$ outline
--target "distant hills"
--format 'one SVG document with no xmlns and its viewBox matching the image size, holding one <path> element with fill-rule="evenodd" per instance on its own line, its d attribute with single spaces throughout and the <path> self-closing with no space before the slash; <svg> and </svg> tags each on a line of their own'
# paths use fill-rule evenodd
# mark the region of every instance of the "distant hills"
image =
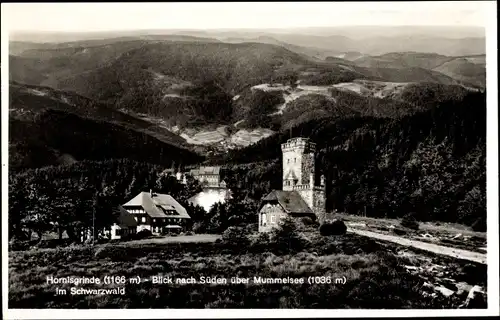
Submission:
<svg viewBox="0 0 500 320">
<path fill-rule="evenodd" d="M 271 38 L 292 45 L 318 48 L 326 50 L 341 52 L 361 52 L 368 55 L 379 55 L 392 52 L 412 52 L 435 53 L 442 55 L 457 56 L 485 54 L 485 28 L 465 27 L 435 27 L 403 26 L 391 27 L 371 26 L 345 27 L 321 28 L 300 28 L 288 30 L 241 30 L 171 31 L 177 34 L 214 38 L 223 41 L 233 38 L 245 39 L 249 41 L 261 37 Z"/>
<path fill-rule="evenodd" d="M 432 54 L 413 52 L 400 52 L 396 53 L 390 53 L 378 56 L 365 56 L 352 60 L 356 65 L 369 68 L 386 68 L 412 70 L 418 72 L 416 68 L 424 69 L 436 75 L 442 74 L 462 82 L 476 86 L 485 87 L 486 74 L 485 59 L 485 55 L 477 55 L 454 57 Z"/>
<path fill-rule="evenodd" d="M 176 35 L 148 32 L 78 35 L 64 34 L 60 36 L 46 34 L 37 40 L 47 39 L 54 42 L 42 43 L 19 41 L 25 39 L 37 39 L 35 35 L 16 36 L 10 43 L 9 77 L 16 95 L 30 101 L 36 99 L 53 109 L 72 113 L 85 118 L 117 124 L 155 137 L 165 143 L 205 153 L 204 144 L 223 151 L 313 119 L 366 116 L 397 118 L 427 109 L 447 99 L 458 101 L 469 91 L 485 90 L 485 57 L 478 37 L 450 38 L 440 43 L 435 36 L 418 34 L 405 42 L 401 40 L 404 34 L 380 32 L 367 40 L 361 35 L 368 30 L 362 28 L 348 36 L 328 34 L 324 29 L 313 35 L 310 29 L 295 33 L 228 31 L 178 31 Z M 461 52 L 462 56 L 452 56 L 442 53 L 452 47 Z M 83 104 L 93 106 L 89 109 L 67 110 Z M 422 52 L 412 51 L 419 46 L 429 46 Z M 402 46 L 398 52 L 390 51 L 398 46 Z"/>
<path fill-rule="evenodd" d="M 185 141 L 180 137 L 146 122 L 80 96 L 61 92 L 47 88 L 12 84 L 9 89 L 10 102 L 9 111 L 9 164 L 12 171 L 49 165 L 64 164 L 86 159 L 101 160 L 112 158 L 127 158 L 161 164 L 174 162 L 193 163 L 201 160 L 202 158 L 184 147 Z"/>
</svg>

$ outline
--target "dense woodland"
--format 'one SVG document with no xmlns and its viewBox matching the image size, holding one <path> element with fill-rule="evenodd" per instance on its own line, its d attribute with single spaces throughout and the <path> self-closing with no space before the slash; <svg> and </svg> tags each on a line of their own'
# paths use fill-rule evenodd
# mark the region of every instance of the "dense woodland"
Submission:
<svg viewBox="0 0 500 320">
<path fill-rule="evenodd" d="M 82 161 L 71 165 L 51 166 L 39 169 L 22 170 L 10 173 L 9 196 L 11 235 L 24 237 L 23 228 L 32 232 L 41 233 L 53 230 L 72 230 L 89 226 L 92 210 L 96 209 L 98 225 L 106 225 L 114 208 L 139 192 L 151 189 L 171 194 L 187 206 L 193 218 L 191 227 L 198 232 L 223 232 L 228 226 L 256 222 L 255 215 L 261 197 L 273 189 L 281 189 L 281 143 L 294 136 L 310 137 L 317 145 L 317 174 L 325 174 L 327 178 L 327 209 L 378 217 L 400 217 L 409 212 L 415 212 L 419 220 L 453 221 L 470 225 L 486 216 L 486 181 L 485 94 L 472 92 L 461 101 L 450 101 L 423 112 L 397 119 L 365 117 L 325 118 L 310 121 L 264 140 L 250 147 L 232 152 L 226 158 L 210 161 L 224 165 L 223 176 L 234 193 L 233 200 L 223 205 L 217 205 L 207 214 L 200 208 L 189 207 L 185 201 L 200 189 L 192 180 L 187 189 L 172 178 L 168 181 L 158 180 L 158 173 L 180 159 L 178 153 L 166 152 L 157 165 L 130 160 Z M 102 136 L 91 139 L 76 140 L 79 121 L 67 123 L 69 136 L 51 135 L 51 126 L 45 125 L 46 141 L 75 155 L 90 142 L 106 141 L 102 147 L 92 146 L 112 157 L 120 153 L 115 149 L 120 143 Z M 49 114 L 50 124 L 62 116 L 56 112 Z M 64 121 L 58 121 L 57 132 L 65 128 Z M 40 114 L 39 118 L 43 121 L 48 115 Z M 56 227 L 48 222 L 57 222 Z M 132 146 L 128 140 L 127 149 Z"/>
<path fill-rule="evenodd" d="M 470 224 L 486 217 L 486 113 L 485 94 L 471 93 L 461 101 L 449 101 L 429 110 L 396 120 L 384 118 L 356 117 L 338 120 L 325 118 L 304 123 L 290 130 L 263 140 L 245 149 L 232 152 L 223 159 L 212 161 L 219 164 L 230 163 L 226 165 L 227 175 L 234 177 L 240 187 L 246 190 L 249 197 L 258 198 L 270 189 L 281 187 L 281 153 L 280 144 L 295 136 L 310 137 L 317 145 L 317 167 L 327 176 L 327 211 L 335 209 L 353 214 L 365 214 L 376 217 L 400 217 L 409 212 L 416 211 L 418 219 L 448 221 Z"/>
<path fill-rule="evenodd" d="M 92 160 L 101 160 L 113 158 L 127 158 L 135 160 L 161 164 L 168 166 L 174 161 L 180 162 L 181 160 L 186 164 L 198 162 L 203 158 L 190 151 L 164 143 L 150 135 L 107 122 L 97 121 L 60 111 L 52 110 L 47 110 L 36 114 L 28 122 L 14 118 L 9 119 L 9 126 L 10 138 L 12 142 L 9 146 L 10 160 L 10 170 L 16 171 L 28 168 L 35 168 L 56 163 L 67 163 L 67 159 L 71 159 L 70 162 L 87 159 Z"/>
<path fill-rule="evenodd" d="M 186 185 L 180 184 L 174 176 L 167 176 L 158 174 L 164 170 L 163 166 L 123 159 L 116 160 L 96 161 L 85 160 L 71 165 L 49 166 L 39 169 L 32 169 L 10 176 L 9 187 L 9 238 L 21 240 L 34 238 L 41 239 L 45 234 L 57 232 L 60 238 L 65 230 L 71 241 L 78 242 L 80 232 L 91 229 L 94 224 L 97 231 L 112 224 L 118 206 L 126 202 L 141 192 L 169 193 L 187 209 L 192 219 L 188 223 L 187 228 L 201 233 L 221 233 L 231 226 L 246 225 L 255 223 L 257 202 L 242 198 L 244 193 L 235 185 L 232 189 L 232 199 L 224 204 L 216 203 L 208 213 L 203 208 L 189 204 L 186 200 L 202 190 L 196 179 L 188 178 Z"/>
<path fill-rule="evenodd" d="M 157 192 L 164 192 L 169 193 L 185 205 L 187 199 L 195 193 L 200 191 L 199 187 L 193 180 L 189 180 L 187 186 L 180 185 L 174 177 L 158 176 L 165 167 L 125 159 L 124 160 L 90 161 L 85 160 L 71 165 L 50 166 L 39 169 L 31 169 L 15 175 L 11 175 L 9 183 L 9 237 L 15 237 L 19 239 L 31 238 L 29 234 L 34 233 L 41 237 L 45 232 L 66 231 L 69 237 L 78 242 L 77 232 L 90 228 L 94 222 L 97 230 L 109 226 L 113 218 L 113 213 L 117 206 L 123 204 L 142 191 L 153 189 Z M 93 222 L 93 213 L 95 218 Z"/>
</svg>

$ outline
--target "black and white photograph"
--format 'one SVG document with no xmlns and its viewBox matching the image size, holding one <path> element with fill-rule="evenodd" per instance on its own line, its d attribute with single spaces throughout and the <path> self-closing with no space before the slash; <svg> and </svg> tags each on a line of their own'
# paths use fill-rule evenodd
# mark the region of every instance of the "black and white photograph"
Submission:
<svg viewBox="0 0 500 320">
<path fill-rule="evenodd" d="M 328 2 L 2 3 L 2 290 L 4 319 L 187 317 L 360 316 L 499 315 L 498 243 L 498 131 L 496 1 L 394 2 Z"/>
</svg>

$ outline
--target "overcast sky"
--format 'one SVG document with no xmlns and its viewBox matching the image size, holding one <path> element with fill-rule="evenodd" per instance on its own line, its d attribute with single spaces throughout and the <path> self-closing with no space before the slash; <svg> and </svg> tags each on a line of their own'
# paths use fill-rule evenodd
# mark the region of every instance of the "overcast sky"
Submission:
<svg viewBox="0 0 500 320">
<path fill-rule="evenodd" d="M 489 3 L 474 1 L 458 1 L 456 2 L 366 2 L 349 3 L 335 2 L 269 3 L 265 2 L 257 3 L 85 3 L 17 3 L 2 4 L 2 27 L 6 27 L 11 31 L 19 30 L 32 31 L 105 31 L 143 29 L 202 29 L 225 28 L 281 28 L 319 26 L 380 25 L 399 25 L 478 26 L 485 27 L 485 13 L 493 7 Z"/>
</svg>

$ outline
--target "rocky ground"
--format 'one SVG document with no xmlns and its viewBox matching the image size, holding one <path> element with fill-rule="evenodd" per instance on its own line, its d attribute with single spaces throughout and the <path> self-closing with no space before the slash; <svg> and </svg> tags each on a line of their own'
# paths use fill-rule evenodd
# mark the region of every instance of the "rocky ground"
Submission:
<svg viewBox="0 0 500 320">
<path fill-rule="evenodd" d="M 388 242 L 377 238 L 378 242 L 401 259 L 403 266 L 409 273 L 416 275 L 422 279 L 422 294 L 426 296 L 435 297 L 443 296 L 450 297 L 453 302 L 453 307 L 464 308 L 487 308 L 487 263 L 480 263 L 468 260 L 457 258 L 435 253 L 409 246 L 403 246 L 399 243 Z M 416 242 L 422 242 L 441 246 L 445 249 L 454 251 L 466 250 L 470 253 L 486 255 L 486 234 L 472 231 L 462 226 L 450 226 L 445 224 L 431 223 L 421 223 L 419 230 L 412 230 L 402 227 L 397 220 L 344 216 L 342 217 L 349 229 L 369 233 L 394 236 Z"/>
<path fill-rule="evenodd" d="M 384 244 L 391 251 L 399 257 L 401 257 L 405 268 L 409 273 L 419 276 L 422 280 L 422 294 L 427 296 L 436 297 L 440 295 L 454 298 L 460 308 L 487 308 L 487 292 L 486 288 L 487 278 L 487 267 L 488 266 L 444 257 L 406 248 L 402 248 L 391 244 Z"/>
<path fill-rule="evenodd" d="M 366 230 L 384 234 L 393 235 L 397 234 L 411 240 L 415 240 L 454 248 L 483 253 L 487 252 L 486 233 L 472 232 L 468 230 L 460 230 L 443 227 L 441 228 L 431 225 L 429 226 L 422 224 L 418 231 L 402 227 L 397 221 L 386 221 L 388 222 L 378 221 L 374 222 L 370 220 L 366 221 L 349 221 L 347 217 L 346 223 L 349 227 L 353 227 L 360 230 Z"/>
</svg>

